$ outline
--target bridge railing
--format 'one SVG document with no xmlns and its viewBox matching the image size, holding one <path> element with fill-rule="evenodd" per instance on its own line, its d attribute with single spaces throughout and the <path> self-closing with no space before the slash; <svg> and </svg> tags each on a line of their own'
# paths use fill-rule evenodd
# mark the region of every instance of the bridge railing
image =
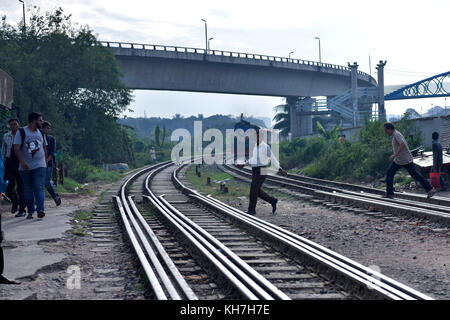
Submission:
<svg viewBox="0 0 450 320">
<path fill-rule="evenodd" d="M 144 44 L 128 43 L 105 41 L 100 41 L 101 44 L 106 47 L 116 48 L 133 49 L 174 52 L 186 53 L 205 54 L 216 56 L 230 57 L 248 59 L 290 63 L 306 65 L 336 69 L 350 72 L 352 70 L 348 67 L 332 64 L 306 60 L 258 54 L 234 52 L 230 51 L 216 50 L 208 50 L 199 48 L 181 47 L 176 46 L 156 45 Z M 358 70 L 359 75 L 370 77 L 368 74 Z"/>
</svg>

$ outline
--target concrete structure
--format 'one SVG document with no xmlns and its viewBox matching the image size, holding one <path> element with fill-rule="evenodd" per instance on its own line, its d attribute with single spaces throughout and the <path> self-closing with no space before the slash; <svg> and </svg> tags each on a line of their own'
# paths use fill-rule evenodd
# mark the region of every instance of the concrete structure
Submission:
<svg viewBox="0 0 450 320">
<path fill-rule="evenodd" d="M 445 148 L 450 146 L 450 116 L 442 116 L 440 117 L 433 117 L 413 119 L 407 121 L 413 121 L 421 129 L 424 139 L 424 146 L 431 148 L 432 140 L 431 136 L 433 132 L 438 132 L 440 137 L 439 137 L 441 145 Z"/>
<path fill-rule="evenodd" d="M 323 63 L 302 60 L 251 54 L 211 50 L 206 55 L 204 49 L 128 44 L 115 44 L 108 42 L 104 43 L 116 57 L 120 64 L 124 73 L 123 80 L 126 86 L 132 89 L 186 91 L 287 97 L 293 96 L 302 97 L 338 95 L 349 88 L 350 78 L 350 69 L 346 67 Z M 370 75 L 357 71 L 358 86 L 377 86 L 376 81 Z"/>
<path fill-rule="evenodd" d="M 376 81 L 369 75 L 354 69 L 347 67 L 317 62 L 263 55 L 191 48 L 134 44 L 103 42 L 117 58 L 124 74 L 123 79 L 125 85 L 131 89 L 185 91 L 286 97 L 291 110 L 291 124 L 292 136 L 307 135 L 312 134 L 312 115 L 326 112 L 326 110 L 316 111 L 311 110 L 310 106 L 304 104 L 299 108 L 299 102 L 305 97 L 327 96 L 331 97 L 338 96 L 350 89 L 351 82 L 355 87 L 377 87 Z M 357 107 L 357 97 L 353 107 Z"/>
<path fill-rule="evenodd" d="M 377 65 L 378 83 L 379 92 L 378 90 L 378 107 L 379 119 L 382 121 L 386 121 L 386 114 L 384 100 L 384 94 L 385 96 L 384 89 L 384 66 L 386 65 L 386 61 L 381 61 L 381 59 Z"/>
<path fill-rule="evenodd" d="M 14 82 L 13 78 L 0 68 L 0 106 L 2 106 L 11 109 L 13 101 L 13 94 Z"/>
</svg>

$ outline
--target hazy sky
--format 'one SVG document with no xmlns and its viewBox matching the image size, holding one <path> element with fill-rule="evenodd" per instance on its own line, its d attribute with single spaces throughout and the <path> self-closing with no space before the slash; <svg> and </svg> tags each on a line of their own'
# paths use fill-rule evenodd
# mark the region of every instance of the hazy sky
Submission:
<svg viewBox="0 0 450 320">
<path fill-rule="evenodd" d="M 73 21 L 83 25 L 88 25 L 97 33 L 100 40 L 196 47 L 203 48 L 205 39 L 202 18 L 208 21 L 208 36 L 214 38 L 211 42 L 211 48 L 233 51 L 285 56 L 294 51 L 292 57 L 318 61 L 318 42 L 315 37 L 321 37 L 322 62 L 344 65 L 357 60 L 361 71 L 369 73 L 369 54 L 372 62 L 372 74 L 376 79 L 375 66 L 380 59 L 387 60 L 385 80 L 386 85 L 411 83 L 435 74 L 450 71 L 450 43 L 448 39 L 448 18 L 450 11 L 450 0 L 391 0 L 365 1 L 342 0 L 250 1 L 246 0 L 210 1 L 76 0 L 25 0 L 27 6 L 36 5 L 45 11 L 61 6 L 67 13 L 73 14 Z M 183 115 L 240 114 L 274 117 L 273 107 L 282 102 L 282 98 L 156 91 L 135 91 L 131 108 L 135 110 L 134 116 L 143 116 L 145 109 L 147 116 L 171 116 L 177 112 Z M 387 114 L 400 113 L 410 106 L 426 112 L 432 104 L 444 106 L 444 98 L 386 102 Z M 0 0 L 0 14 L 6 14 L 8 23 L 17 24 L 22 17 L 22 4 L 14 0 Z M 446 103 L 450 107 L 450 97 Z"/>
</svg>

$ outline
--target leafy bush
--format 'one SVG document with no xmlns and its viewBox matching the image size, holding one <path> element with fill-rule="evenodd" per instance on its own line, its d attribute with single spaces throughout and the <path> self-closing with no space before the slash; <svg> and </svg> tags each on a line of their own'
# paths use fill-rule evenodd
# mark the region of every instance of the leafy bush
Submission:
<svg viewBox="0 0 450 320">
<path fill-rule="evenodd" d="M 92 165 L 90 160 L 82 158 L 79 156 L 71 156 L 68 154 L 62 154 L 61 156 L 57 157 L 57 161 L 64 164 L 68 169 L 68 176 L 77 181 L 81 183 L 84 183 L 88 181 L 87 179 L 89 175 L 93 175 L 101 170 Z"/>
<path fill-rule="evenodd" d="M 305 138 L 296 138 L 289 142 L 281 142 L 280 147 L 280 164 L 287 169 L 301 168 L 306 175 L 318 178 L 340 180 L 364 180 L 369 181 L 384 176 L 389 165 L 389 157 L 392 153 L 392 146 L 390 137 L 385 133 L 381 122 L 367 120 L 365 126 L 361 129 L 359 140 L 354 142 L 345 141 L 341 143 L 334 137 L 329 138 L 325 135 Z M 394 126 L 406 137 L 410 149 L 420 146 L 423 140 L 422 133 L 415 123 L 407 120 L 407 114 Z"/>
<path fill-rule="evenodd" d="M 67 166 L 68 172 L 68 176 L 74 180 L 80 183 L 93 182 L 102 181 L 109 182 L 113 182 L 118 180 L 123 177 L 119 172 L 113 171 L 106 172 L 99 168 L 91 164 L 90 160 L 81 158 L 80 156 L 71 156 L 67 154 L 62 155 L 57 157 L 57 161 Z"/>
</svg>

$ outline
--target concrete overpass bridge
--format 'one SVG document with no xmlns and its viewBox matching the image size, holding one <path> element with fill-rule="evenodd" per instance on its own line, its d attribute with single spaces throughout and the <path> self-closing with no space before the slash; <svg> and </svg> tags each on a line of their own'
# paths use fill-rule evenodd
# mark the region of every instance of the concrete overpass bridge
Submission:
<svg viewBox="0 0 450 320">
<path fill-rule="evenodd" d="M 286 97 L 291 110 L 291 130 L 293 136 L 312 134 L 312 116 L 324 111 L 314 109 L 314 104 L 305 104 L 305 97 L 325 96 L 329 102 L 325 104 L 332 109 L 334 115 L 350 121 L 356 126 L 358 114 L 368 111 L 373 106 L 368 103 L 358 104 L 358 88 L 377 90 L 377 81 L 366 73 L 359 71 L 356 63 L 346 66 L 265 55 L 181 47 L 111 42 L 100 42 L 115 55 L 122 69 L 124 84 L 131 89 L 186 91 Z M 344 107 L 338 97 L 345 92 L 350 108 Z"/>
</svg>

